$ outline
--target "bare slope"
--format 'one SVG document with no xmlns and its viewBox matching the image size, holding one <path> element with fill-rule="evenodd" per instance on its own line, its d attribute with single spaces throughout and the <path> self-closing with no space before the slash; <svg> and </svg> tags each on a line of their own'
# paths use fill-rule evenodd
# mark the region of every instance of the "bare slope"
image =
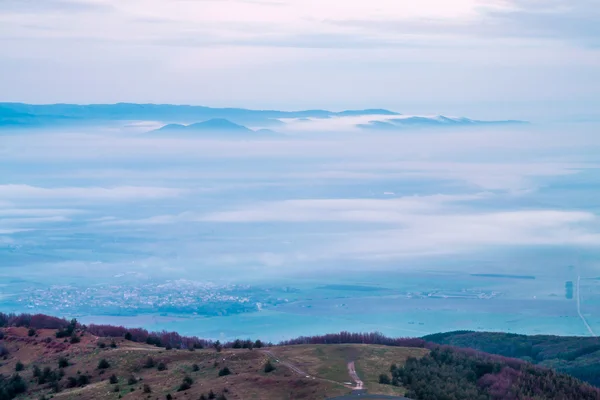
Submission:
<svg viewBox="0 0 600 400">
<path fill-rule="evenodd" d="M 348 370 L 348 363 L 355 360 L 357 372 L 371 393 L 402 394 L 402 388 L 379 385 L 377 379 L 379 373 L 409 356 L 420 356 L 428 350 L 364 345 L 310 345 L 275 347 L 267 349 L 224 349 L 219 353 L 215 349 L 183 350 L 168 350 L 119 338 L 100 338 L 85 332 L 77 332 L 79 343 L 71 343 L 71 339 L 56 339 L 56 330 L 39 330 L 29 337 L 27 328 L 6 328 L 1 343 L 9 352 L 5 360 L 0 360 L 0 373 L 6 377 L 14 374 L 18 361 L 25 366 L 19 373 L 27 384 L 27 394 L 17 398 L 37 398 L 54 396 L 55 399 L 165 399 L 169 393 L 175 399 L 199 399 L 203 393 L 207 399 L 211 390 L 217 395 L 229 399 L 279 400 L 284 399 L 325 399 L 347 394 L 354 388 Z M 268 374 L 264 368 L 269 359 L 276 369 Z M 190 387 L 182 386 L 186 377 Z M 61 361 L 70 365 L 58 368 Z M 231 372 L 226 375 L 225 367 Z"/>
</svg>

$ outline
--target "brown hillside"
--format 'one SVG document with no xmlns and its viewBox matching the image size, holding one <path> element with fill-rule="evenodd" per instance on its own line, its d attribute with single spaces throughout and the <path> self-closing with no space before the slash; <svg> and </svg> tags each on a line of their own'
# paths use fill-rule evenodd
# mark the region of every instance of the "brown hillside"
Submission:
<svg viewBox="0 0 600 400">
<path fill-rule="evenodd" d="M 100 338 L 85 332 L 76 332 L 81 342 L 72 344 L 70 339 L 56 339 L 56 330 L 38 330 L 34 336 L 28 336 L 28 328 L 3 328 L 4 337 L 0 342 L 10 352 L 5 360 L 0 360 L 0 374 L 7 376 L 14 374 L 17 362 L 24 363 L 24 369 L 19 373 L 27 383 L 27 397 L 35 399 L 42 397 L 60 399 L 165 399 L 169 393 L 173 399 L 199 399 L 203 393 L 207 398 L 211 389 L 217 396 L 224 395 L 226 399 L 262 400 L 301 399 L 324 399 L 350 393 L 350 385 L 343 384 L 350 381 L 346 368 L 346 357 L 362 357 L 374 359 L 378 365 L 358 361 L 359 370 L 369 371 L 389 368 L 390 364 L 416 352 L 422 353 L 424 349 L 388 348 L 391 353 L 387 354 L 378 346 L 347 345 L 311 346 L 318 349 L 311 358 L 308 346 L 290 346 L 267 349 L 224 349 L 219 353 L 215 349 L 187 350 L 170 350 L 119 338 Z M 50 376 L 65 373 L 55 385 L 50 377 L 47 382 L 38 383 L 39 378 L 34 377 L 34 365 L 42 371 L 47 368 Z M 264 373 L 264 366 L 270 358 L 276 369 L 269 373 Z M 190 388 L 178 391 L 187 376 L 191 379 Z M 310 369 L 310 374 L 296 368 L 294 361 Z M 59 369 L 60 358 L 68 359 L 69 365 Z M 231 375 L 219 376 L 219 372 L 226 367 L 231 371 Z M 103 370 L 99 368 L 100 361 L 105 359 L 109 366 Z M 89 383 L 82 384 L 79 380 L 81 376 L 89 376 Z M 119 383 L 110 383 L 110 378 L 114 373 Z M 160 371 L 158 365 L 163 363 L 166 369 Z M 55 393 L 56 386 L 60 392 Z"/>
</svg>

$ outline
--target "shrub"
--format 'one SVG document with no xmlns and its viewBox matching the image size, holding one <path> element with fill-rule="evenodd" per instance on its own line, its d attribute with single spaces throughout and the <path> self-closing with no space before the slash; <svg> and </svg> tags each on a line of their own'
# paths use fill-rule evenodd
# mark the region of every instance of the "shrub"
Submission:
<svg viewBox="0 0 600 400">
<path fill-rule="evenodd" d="M 178 391 L 184 391 L 190 389 L 193 382 L 193 380 L 191 377 L 187 376 L 183 378 L 183 380 L 178 389 Z"/>
<path fill-rule="evenodd" d="M 148 336 L 146 339 L 146 343 L 150 345 L 154 345 L 158 347 L 162 344 L 161 343 L 160 338 L 159 338 L 155 336 Z"/>
<path fill-rule="evenodd" d="M 215 399 L 216 397 L 215 393 L 212 390 L 212 388 L 209 392 L 208 397 L 208 399 Z"/>
<path fill-rule="evenodd" d="M 5 380 L 0 378 L 0 398 L 5 399 L 11 399 L 22 393 L 23 393 L 27 390 L 25 382 L 19 374 L 14 374 L 9 378 Z"/>
<path fill-rule="evenodd" d="M 109 378 L 109 380 L 110 384 L 114 384 L 118 383 L 118 379 L 116 375 L 114 374 L 112 374 Z"/>
<path fill-rule="evenodd" d="M 192 366 L 192 370 L 195 372 L 199 371 L 199 367 L 198 364 L 193 364 Z"/>
<path fill-rule="evenodd" d="M 225 367 L 221 369 L 218 374 L 219 377 L 224 376 L 230 375 L 231 373 L 231 372 L 228 367 Z"/>
<path fill-rule="evenodd" d="M 90 378 L 89 376 L 85 374 L 82 374 L 78 376 L 77 380 L 77 384 L 80 386 L 84 386 L 90 383 Z"/>
<path fill-rule="evenodd" d="M 22 371 L 24 369 L 24 365 L 21 361 L 17 361 L 17 362 L 15 366 L 15 371 L 18 372 Z"/>
<path fill-rule="evenodd" d="M 110 346 L 112 348 L 117 348 L 117 345 L 115 341 L 113 340 L 112 339 Z"/>
<path fill-rule="evenodd" d="M 8 355 L 9 353 L 8 349 L 2 345 L 0 343 L 0 357 L 3 357 Z"/>
<path fill-rule="evenodd" d="M 70 339 L 70 343 L 73 344 L 79 343 L 80 341 L 80 337 L 74 334 L 73 334 Z"/>
<path fill-rule="evenodd" d="M 131 375 L 128 379 L 128 383 L 129 385 L 133 385 L 137 383 L 137 378 L 136 380 L 135 376 Z"/>
<path fill-rule="evenodd" d="M 72 319 L 66 328 L 61 328 L 57 331 L 56 336 L 58 338 L 66 338 L 73 335 L 75 330 L 77 326 L 77 322 L 76 319 Z"/>
<path fill-rule="evenodd" d="M 132 334 L 130 332 L 126 332 L 124 336 L 125 339 L 131 341 L 132 339 Z"/>
<path fill-rule="evenodd" d="M 274 365 L 272 364 L 270 360 L 268 360 L 265 365 L 264 367 L 264 371 L 265 373 L 269 373 L 275 370 L 276 369 Z"/>
<path fill-rule="evenodd" d="M 60 386 L 58 381 L 53 381 L 50 386 L 51 390 L 55 393 L 59 393 L 60 391 Z"/>
<path fill-rule="evenodd" d="M 152 368 L 156 365 L 155 361 L 152 357 L 148 357 L 145 362 L 144 364 L 144 368 Z"/>
<path fill-rule="evenodd" d="M 151 388 L 148 384 L 144 384 L 143 388 L 143 392 L 146 393 L 150 393 L 152 392 Z"/>
<path fill-rule="evenodd" d="M 98 369 L 106 369 L 110 367 L 110 366 L 109 362 L 105 359 L 101 359 L 98 364 Z"/>
<path fill-rule="evenodd" d="M 68 377 L 67 380 L 66 386 L 69 388 L 73 388 L 77 386 L 77 378 L 73 377 Z"/>
<path fill-rule="evenodd" d="M 113 392 L 118 392 L 120 391 L 120 387 L 117 385 L 115 385 L 113 389 Z"/>
<path fill-rule="evenodd" d="M 58 361 L 58 364 L 59 368 L 64 368 L 69 366 L 69 360 L 64 357 L 60 357 Z"/>
<path fill-rule="evenodd" d="M 166 365 L 162 362 L 160 362 L 159 364 L 158 362 L 157 369 L 159 371 L 163 371 L 167 369 Z"/>
<path fill-rule="evenodd" d="M 45 367 L 42 371 L 37 373 L 38 384 L 43 384 L 49 381 L 53 381 L 57 379 L 56 374 L 49 368 L 51 367 Z M 36 371 L 34 371 L 35 375 Z"/>
<path fill-rule="evenodd" d="M 388 375 L 386 374 L 380 374 L 379 377 L 379 383 L 382 384 L 388 385 L 391 384 L 391 381 Z"/>
<path fill-rule="evenodd" d="M 31 327 L 28 331 L 28 336 L 31 337 L 36 335 L 36 330 L 32 328 Z"/>
<path fill-rule="evenodd" d="M 172 400 L 173 398 L 171 394 L 170 393 L 166 395 L 166 400 Z"/>
<path fill-rule="evenodd" d="M 106 348 L 106 344 L 103 342 L 99 342 L 98 345 L 98 347 L 102 349 Z"/>
<path fill-rule="evenodd" d="M 207 400 L 207 397 L 203 394 L 202 393 L 199 399 L 200 400 Z"/>
</svg>

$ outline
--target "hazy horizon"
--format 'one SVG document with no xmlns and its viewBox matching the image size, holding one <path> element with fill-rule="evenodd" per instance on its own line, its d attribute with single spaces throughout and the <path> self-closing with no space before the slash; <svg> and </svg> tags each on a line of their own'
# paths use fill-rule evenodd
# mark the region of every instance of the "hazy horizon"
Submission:
<svg viewBox="0 0 600 400">
<path fill-rule="evenodd" d="M 599 119 L 600 63 L 598 55 L 598 9 L 594 1 L 553 0 L 543 4 L 534 0 L 456 0 L 451 2 L 432 0 L 418 2 L 384 0 L 347 2 L 328 0 L 313 3 L 297 0 L 252 1 L 248 0 L 171 1 L 167 0 L 47 0 L 40 4 L 28 1 L 8 0 L 0 1 L 0 84 L 3 101 L 34 103 L 109 103 L 122 102 L 190 104 L 261 109 L 358 109 L 376 106 L 416 114 L 433 113 L 461 115 L 489 119 L 534 119 L 538 120 Z"/>
<path fill-rule="evenodd" d="M 378 330 L 401 337 L 457 329 L 588 335 L 598 334 L 600 211 L 597 204 L 600 162 L 600 14 L 594 1 L 470 0 L 413 2 L 393 0 L 354 1 L 246 0 L 46 0 L 42 1 L 0 0 L 0 159 L 0 311 L 34 311 L 92 320 L 125 321 L 159 329 L 171 325 L 187 333 L 223 338 L 258 334 L 267 325 L 275 339 L 334 330 Z M 128 107 L 114 103 L 162 104 L 154 107 Z M 212 108 L 173 107 L 168 104 L 198 105 Z M 72 104 L 105 104 L 101 107 L 76 107 Z M 35 107 L 30 104 L 61 104 L 53 107 Z"/>
</svg>

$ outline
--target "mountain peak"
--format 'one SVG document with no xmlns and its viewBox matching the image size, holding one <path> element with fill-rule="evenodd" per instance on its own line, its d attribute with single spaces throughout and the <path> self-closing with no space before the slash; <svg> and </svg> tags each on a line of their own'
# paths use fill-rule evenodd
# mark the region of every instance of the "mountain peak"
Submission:
<svg viewBox="0 0 600 400">
<path fill-rule="evenodd" d="M 224 132 L 247 133 L 253 133 L 254 131 L 242 125 L 240 125 L 223 118 L 215 118 L 189 125 L 175 124 L 168 124 L 154 131 L 155 132 L 179 132 L 177 133 L 186 132 L 184 133 L 193 132 Z"/>
<path fill-rule="evenodd" d="M 234 123 L 227 119 L 221 118 L 214 118 L 209 120 L 197 123 L 192 124 L 187 126 L 187 129 L 202 130 L 208 130 L 231 131 L 242 131 L 251 132 L 251 130 L 245 126 Z"/>
</svg>

